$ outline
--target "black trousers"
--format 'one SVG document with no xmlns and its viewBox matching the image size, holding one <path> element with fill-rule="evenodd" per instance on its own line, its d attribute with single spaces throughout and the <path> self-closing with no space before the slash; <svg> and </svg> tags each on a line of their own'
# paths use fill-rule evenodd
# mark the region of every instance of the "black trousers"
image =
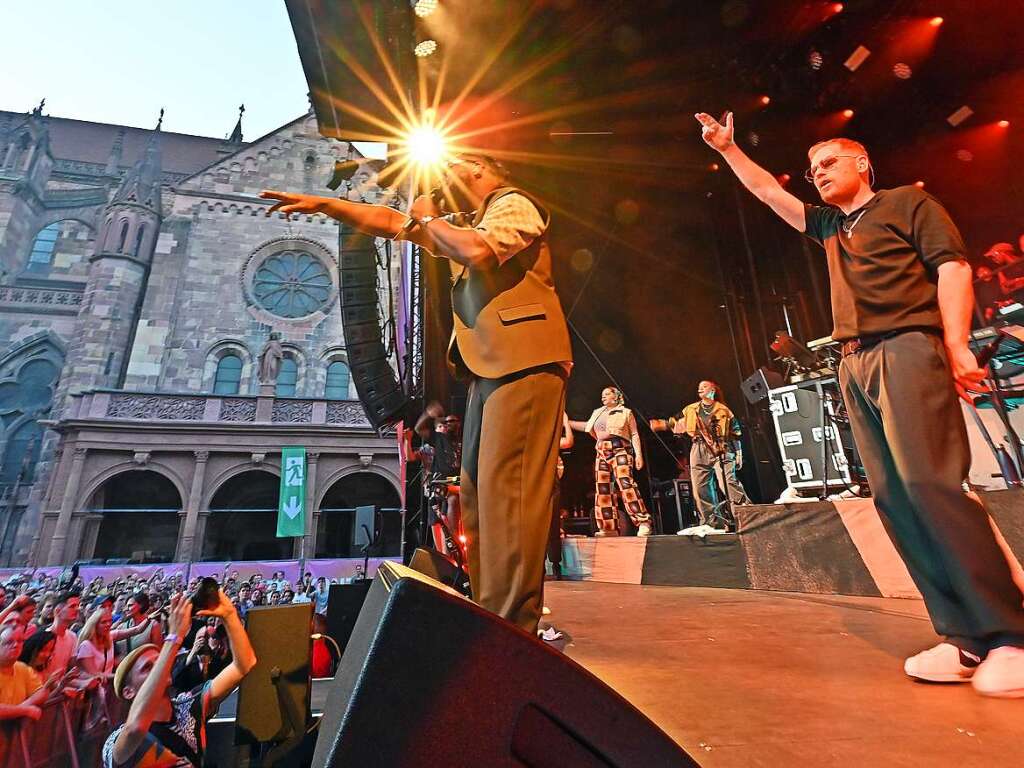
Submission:
<svg viewBox="0 0 1024 768">
<path fill-rule="evenodd" d="M 857 446 L 861 455 L 878 511 L 923 598 L 936 631 L 958 646 L 983 657 L 991 648 L 1006 644 L 1024 645 L 1024 597 L 1013 582 L 1007 561 L 994 536 L 987 513 L 977 501 L 964 493 L 962 483 L 969 470 L 970 454 L 964 423 L 941 338 L 922 332 L 906 332 L 844 358 L 840 370 L 840 384 Z"/>
</svg>

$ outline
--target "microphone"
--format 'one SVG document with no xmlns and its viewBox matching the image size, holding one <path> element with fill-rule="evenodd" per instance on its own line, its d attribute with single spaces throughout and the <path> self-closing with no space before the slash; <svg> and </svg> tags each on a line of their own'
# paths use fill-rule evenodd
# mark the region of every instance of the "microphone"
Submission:
<svg viewBox="0 0 1024 768">
<path fill-rule="evenodd" d="M 430 190 L 428 194 L 434 204 L 443 210 L 444 197 L 444 193 L 443 189 L 439 187 L 435 187 Z M 403 226 L 399 233 L 405 234 L 409 232 L 419 224 L 418 220 L 411 217 Z"/>
<path fill-rule="evenodd" d="M 1003 331 L 997 330 L 997 337 L 976 353 L 976 357 L 979 368 L 985 368 L 996 354 L 1005 337 Z"/>
</svg>

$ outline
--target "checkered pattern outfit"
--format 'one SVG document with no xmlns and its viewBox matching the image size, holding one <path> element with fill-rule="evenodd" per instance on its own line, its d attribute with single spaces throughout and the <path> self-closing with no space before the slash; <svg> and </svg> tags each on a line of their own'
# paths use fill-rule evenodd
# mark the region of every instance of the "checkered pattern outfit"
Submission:
<svg viewBox="0 0 1024 768">
<path fill-rule="evenodd" d="M 616 494 L 620 497 L 627 513 L 634 525 L 638 526 L 643 523 L 650 524 L 650 518 L 633 476 L 634 459 L 630 447 L 630 442 L 614 434 L 605 439 L 598 440 L 596 447 L 595 472 L 596 489 L 595 494 L 595 516 L 599 529 L 607 531 L 617 531 Z"/>
</svg>

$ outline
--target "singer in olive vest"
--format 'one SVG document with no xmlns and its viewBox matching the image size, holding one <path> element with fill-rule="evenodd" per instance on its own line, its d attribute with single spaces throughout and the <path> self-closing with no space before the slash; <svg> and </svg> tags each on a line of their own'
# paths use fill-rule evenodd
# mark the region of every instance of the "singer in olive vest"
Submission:
<svg viewBox="0 0 1024 768">
<path fill-rule="evenodd" d="M 449 362 L 455 374 L 470 381 L 465 424 L 461 495 L 468 540 L 470 575 L 475 600 L 530 632 L 536 631 L 542 608 L 545 549 L 551 522 L 550 500 L 554 482 L 565 385 L 571 363 L 571 349 L 565 318 L 552 279 L 552 258 L 546 237 L 549 213 L 532 195 L 505 185 L 486 194 L 471 219 L 471 226 L 501 240 L 502 226 L 518 230 L 528 244 L 512 253 L 518 243 L 492 243 L 499 262 L 485 269 L 453 266 L 453 333 L 449 348 Z"/>
<path fill-rule="evenodd" d="M 550 214 L 531 195 L 509 186 L 509 174 L 500 162 L 484 155 L 463 155 L 448 164 L 444 190 L 457 208 L 475 213 L 456 217 L 442 215 L 437 196 L 423 195 L 415 200 L 407 216 L 389 207 L 265 189 L 260 197 L 276 201 L 266 213 L 324 213 L 372 236 L 408 239 L 452 263 L 454 332 L 449 352 L 450 365 L 469 382 L 461 473 L 461 498 L 474 600 L 529 632 L 536 631 L 542 608 L 545 547 L 551 522 L 551 501 L 571 350 L 566 323 L 552 280 L 552 258 L 546 238 Z"/>
<path fill-rule="evenodd" d="M 551 218 L 544 206 L 532 196 L 514 187 L 500 187 L 486 196 L 473 216 L 472 227 L 479 227 L 489 207 L 508 195 L 519 195 L 531 202 L 540 215 L 545 231 L 495 269 L 478 270 L 458 266 L 452 291 L 454 329 L 449 348 L 449 361 L 454 373 L 461 378 L 470 375 L 495 379 L 539 366 L 571 360 L 571 347 L 565 318 L 552 280 L 552 256 L 545 234 Z"/>
</svg>

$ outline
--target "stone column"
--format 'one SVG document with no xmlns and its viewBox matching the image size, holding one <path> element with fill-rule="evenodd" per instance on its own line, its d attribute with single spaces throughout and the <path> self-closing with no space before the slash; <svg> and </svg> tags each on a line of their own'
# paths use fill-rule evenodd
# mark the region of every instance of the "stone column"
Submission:
<svg viewBox="0 0 1024 768">
<path fill-rule="evenodd" d="M 260 383 L 258 392 L 257 403 L 257 410 L 255 418 L 255 422 L 271 422 L 276 388 L 275 384 Z"/>
<path fill-rule="evenodd" d="M 62 565 L 64 556 L 65 544 L 67 540 L 76 501 L 78 496 L 87 450 L 83 447 L 75 447 L 73 455 L 73 461 L 62 500 L 56 526 L 46 561 L 48 566 Z"/>
<path fill-rule="evenodd" d="M 180 562 L 185 561 L 193 561 L 195 557 L 195 546 L 198 518 L 204 490 L 206 469 L 209 456 L 209 451 L 194 451 L 195 463 L 191 486 L 185 509 L 184 522 L 179 533 L 179 537 L 175 560 Z"/>
<path fill-rule="evenodd" d="M 204 510 L 199 513 L 194 542 L 197 556 L 194 560 L 200 560 L 203 555 L 203 545 L 205 541 L 208 520 L 211 514 L 210 510 Z"/>
<path fill-rule="evenodd" d="M 317 477 L 318 461 L 320 456 L 319 452 L 306 452 L 306 482 L 305 517 L 305 532 L 302 540 L 297 540 L 293 552 L 293 557 L 304 558 L 313 558 L 315 554 L 315 532 L 314 507 L 317 494 Z"/>
</svg>

